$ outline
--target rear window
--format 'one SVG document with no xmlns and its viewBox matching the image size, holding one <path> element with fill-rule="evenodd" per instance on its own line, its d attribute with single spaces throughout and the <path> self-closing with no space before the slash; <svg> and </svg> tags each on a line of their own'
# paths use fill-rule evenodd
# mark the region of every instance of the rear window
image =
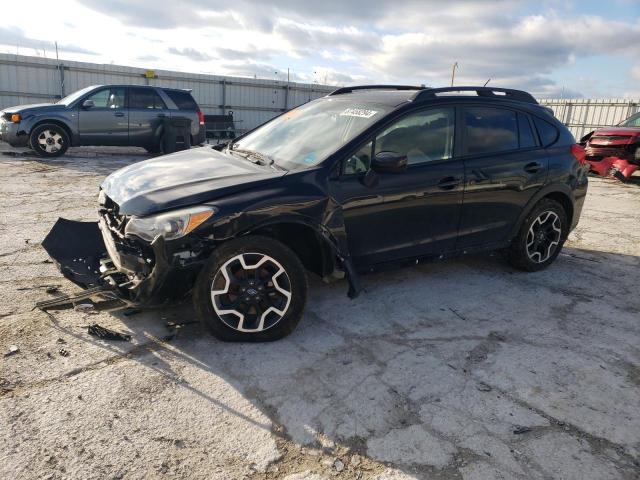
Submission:
<svg viewBox="0 0 640 480">
<path fill-rule="evenodd" d="M 465 118 L 466 154 L 480 154 L 516 150 L 519 146 L 518 126 L 516 112 L 509 110 L 494 108 L 466 108 L 464 118 Z"/>
<path fill-rule="evenodd" d="M 197 104 L 189 92 L 183 91 L 169 90 L 165 90 L 166 95 L 167 94 L 180 110 L 198 110 L 198 106 Z"/>
<path fill-rule="evenodd" d="M 537 117 L 533 117 L 535 125 L 539 135 L 541 142 L 544 147 L 550 146 L 551 144 L 555 143 L 558 137 L 559 133 L 558 129 L 554 126 L 548 122 Z"/>
</svg>

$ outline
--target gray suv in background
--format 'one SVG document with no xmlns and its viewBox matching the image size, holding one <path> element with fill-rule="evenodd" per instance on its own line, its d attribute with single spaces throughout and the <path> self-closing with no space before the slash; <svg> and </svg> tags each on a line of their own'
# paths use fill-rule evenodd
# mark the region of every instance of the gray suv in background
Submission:
<svg viewBox="0 0 640 480">
<path fill-rule="evenodd" d="M 205 137 L 204 116 L 189 90 L 133 85 L 101 85 L 87 87 L 69 95 L 55 103 L 17 106 L 7 108 L 0 112 L 0 139 L 15 147 L 30 147 L 41 157 L 56 157 L 64 154 L 69 146 L 134 146 L 143 147 L 154 154 L 176 149 L 169 147 L 168 137 L 183 131 L 181 139 L 186 147 L 204 142 Z"/>
</svg>

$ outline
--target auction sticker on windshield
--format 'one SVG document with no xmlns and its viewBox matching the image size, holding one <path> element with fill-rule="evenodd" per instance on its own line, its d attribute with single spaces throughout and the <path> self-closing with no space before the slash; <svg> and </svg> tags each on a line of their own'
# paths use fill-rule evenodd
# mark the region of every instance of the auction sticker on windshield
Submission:
<svg viewBox="0 0 640 480">
<path fill-rule="evenodd" d="M 378 111 L 366 109 L 356 108 L 346 108 L 339 116 L 345 116 L 365 118 L 370 118 L 379 112 Z"/>
</svg>

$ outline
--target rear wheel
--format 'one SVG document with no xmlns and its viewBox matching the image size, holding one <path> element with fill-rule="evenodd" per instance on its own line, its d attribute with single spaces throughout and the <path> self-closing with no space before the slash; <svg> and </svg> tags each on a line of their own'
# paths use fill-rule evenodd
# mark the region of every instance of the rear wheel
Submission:
<svg viewBox="0 0 640 480">
<path fill-rule="evenodd" d="M 194 292 L 194 305 L 199 318 L 216 337 L 225 341 L 243 341 L 256 342 L 277 340 L 289 334 L 297 325 L 303 313 L 307 292 L 307 280 L 305 270 L 295 253 L 281 243 L 269 237 L 257 236 L 246 236 L 226 242 L 216 249 L 197 280 Z"/>
<path fill-rule="evenodd" d="M 69 136 L 64 128 L 56 124 L 43 124 L 35 127 L 31 133 L 29 140 L 30 145 L 37 155 L 46 158 L 51 158 L 61 156 L 67 151 L 70 141 Z"/>
<path fill-rule="evenodd" d="M 523 223 L 518 234 L 507 251 L 508 261 L 516 268 L 527 271 L 537 271 L 547 267 L 555 260 L 562 248 L 568 234 L 568 225 L 566 212 L 558 202 L 550 199 L 542 199 L 533 209 Z"/>
</svg>

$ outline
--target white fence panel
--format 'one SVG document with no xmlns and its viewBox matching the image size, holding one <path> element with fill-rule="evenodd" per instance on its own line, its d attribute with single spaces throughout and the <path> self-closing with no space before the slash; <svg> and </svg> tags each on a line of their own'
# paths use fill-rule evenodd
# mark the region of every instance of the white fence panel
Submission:
<svg viewBox="0 0 640 480">
<path fill-rule="evenodd" d="M 616 125 L 633 114 L 640 111 L 640 99 L 564 99 L 560 100 L 552 99 L 540 99 L 539 103 L 551 108 L 555 116 L 566 125 L 578 140 L 586 134 L 599 128 Z"/>
</svg>

